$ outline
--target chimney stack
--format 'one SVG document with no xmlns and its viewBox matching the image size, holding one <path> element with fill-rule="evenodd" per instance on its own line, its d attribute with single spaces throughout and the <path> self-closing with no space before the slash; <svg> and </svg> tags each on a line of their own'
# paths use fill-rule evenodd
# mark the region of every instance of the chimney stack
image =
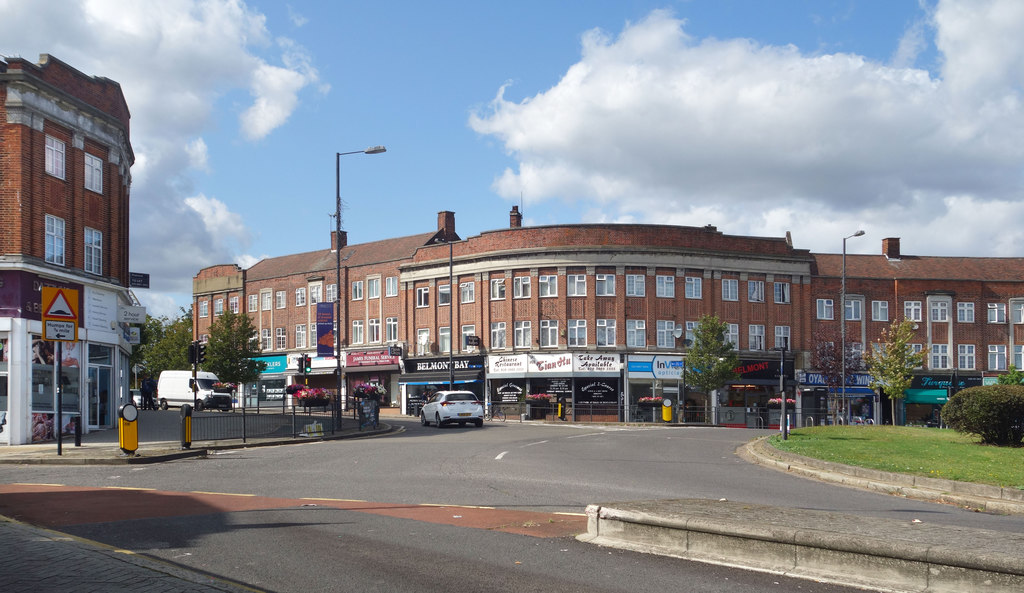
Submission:
<svg viewBox="0 0 1024 593">
<path fill-rule="evenodd" d="M 513 205 L 510 214 L 510 228 L 522 228 L 522 213 L 519 212 L 518 206 Z"/>
<path fill-rule="evenodd" d="M 886 238 L 882 240 L 883 253 L 889 260 L 897 260 L 901 258 L 900 247 L 900 238 Z"/>
<path fill-rule="evenodd" d="M 438 231 L 443 231 L 443 234 L 446 240 L 454 240 L 456 236 L 455 229 L 455 213 L 448 211 L 442 211 L 438 213 Z"/>
<path fill-rule="evenodd" d="M 331 250 L 333 251 L 347 246 L 347 231 L 342 230 L 340 233 L 340 246 L 338 243 L 338 233 L 335 231 L 331 231 Z"/>
</svg>

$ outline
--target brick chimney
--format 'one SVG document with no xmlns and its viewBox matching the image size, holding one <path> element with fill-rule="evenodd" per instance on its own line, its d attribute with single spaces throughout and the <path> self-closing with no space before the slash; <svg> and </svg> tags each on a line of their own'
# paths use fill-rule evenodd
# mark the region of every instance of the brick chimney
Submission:
<svg viewBox="0 0 1024 593">
<path fill-rule="evenodd" d="M 522 213 L 519 212 L 518 206 L 512 206 L 512 210 L 510 212 L 510 228 L 522 228 Z"/>
<path fill-rule="evenodd" d="M 454 239 L 456 235 L 455 228 L 455 213 L 448 211 L 442 211 L 438 213 L 438 231 L 444 231 L 442 233 L 446 240 L 450 240 Z"/>
<path fill-rule="evenodd" d="M 347 247 L 347 231 L 342 230 L 340 233 L 340 247 L 337 240 L 338 235 L 336 231 L 331 231 L 331 250 L 334 251 L 341 247 Z"/>
<path fill-rule="evenodd" d="M 882 240 L 882 247 L 883 253 L 889 260 L 897 260 L 901 258 L 900 247 L 900 238 L 886 238 Z"/>
</svg>

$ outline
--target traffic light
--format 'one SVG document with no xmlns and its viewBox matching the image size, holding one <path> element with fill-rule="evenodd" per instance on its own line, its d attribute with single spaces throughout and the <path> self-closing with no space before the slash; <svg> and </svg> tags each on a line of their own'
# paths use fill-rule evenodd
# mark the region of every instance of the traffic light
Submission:
<svg viewBox="0 0 1024 593">
<path fill-rule="evenodd" d="M 303 355 L 303 364 L 304 374 L 309 374 L 312 369 L 312 358 L 308 355 Z"/>
<path fill-rule="evenodd" d="M 299 375 L 306 375 L 306 360 L 307 356 L 305 354 L 301 354 L 297 360 L 297 371 Z"/>
<path fill-rule="evenodd" d="M 206 359 L 206 352 L 207 344 L 203 343 L 197 343 L 196 361 L 198 365 L 202 365 Z"/>
<path fill-rule="evenodd" d="M 196 360 L 197 354 L 196 350 L 197 342 L 193 341 L 188 344 L 188 362 L 190 366 L 196 364 Z"/>
</svg>

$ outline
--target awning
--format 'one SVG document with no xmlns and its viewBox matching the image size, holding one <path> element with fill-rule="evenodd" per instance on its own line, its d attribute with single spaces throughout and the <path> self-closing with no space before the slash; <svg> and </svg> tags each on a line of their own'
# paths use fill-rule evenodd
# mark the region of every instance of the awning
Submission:
<svg viewBox="0 0 1024 593">
<path fill-rule="evenodd" d="M 923 404 L 944 405 L 948 400 L 948 391 L 945 389 L 907 389 L 905 393 L 906 397 L 905 402 L 908 404 Z"/>
<path fill-rule="evenodd" d="M 398 379 L 398 382 L 404 384 L 430 384 L 447 383 L 450 377 L 449 372 L 446 370 L 437 372 L 409 373 L 401 375 Z M 482 371 L 478 369 L 466 370 L 461 370 L 457 369 L 454 374 L 454 378 L 456 383 L 476 382 L 482 380 L 483 376 Z"/>
</svg>

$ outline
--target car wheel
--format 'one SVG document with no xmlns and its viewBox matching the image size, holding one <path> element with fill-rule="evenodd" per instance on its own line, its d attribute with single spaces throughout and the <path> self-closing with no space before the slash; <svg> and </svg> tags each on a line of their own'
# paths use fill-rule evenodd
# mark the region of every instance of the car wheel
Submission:
<svg viewBox="0 0 1024 593">
<path fill-rule="evenodd" d="M 435 415 L 436 426 L 438 429 L 442 428 L 442 423 L 439 414 Z"/>
<path fill-rule="evenodd" d="M 466 424 L 465 422 L 460 422 L 458 423 L 460 428 L 465 428 Z"/>
<path fill-rule="evenodd" d="M 478 428 L 484 427 L 483 426 L 484 423 L 482 419 L 475 421 L 475 426 Z"/>
<path fill-rule="evenodd" d="M 162 399 L 160 402 L 160 409 L 163 410 L 167 410 L 168 408 L 168 406 L 167 401 Z"/>
<path fill-rule="evenodd" d="M 198 412 L 203 410 L 204 408 L 203 402 L 199 401 L 196 401 L 194 409 Z"/>
<path fill-rule="evenodd" d="M 429 422 L 427 421 L 425 413 L 421 412 L 420 415 L 421 425 L 424 426 L 429 426 Z"/>
</svg>

